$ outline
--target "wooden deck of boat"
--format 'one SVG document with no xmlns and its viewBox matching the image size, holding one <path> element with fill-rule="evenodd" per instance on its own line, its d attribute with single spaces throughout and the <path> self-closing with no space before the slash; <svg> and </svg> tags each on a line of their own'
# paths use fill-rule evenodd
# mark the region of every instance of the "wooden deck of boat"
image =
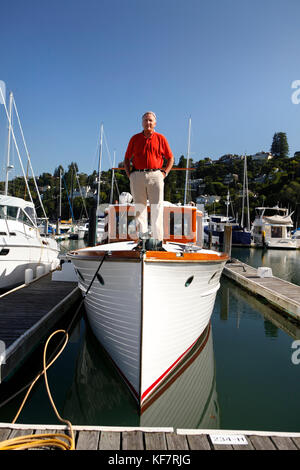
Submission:
<svg viewBox="0 0 300 470">
<path fill-rule="evenodd" d="M 227 263 L 222 274 L 234 281 L 240 286 L 251 292 L 251 293 L 264 299 L 272 306 L 286 315 L 293 320 L 300 321 L 300 286 L 291 283 L 274 276 L 268 277 L 260 277 L 258 274 L 258 269 L 252 267 L 240 261 L 232 259 L 230 263 Z"/>
<path fill-rule="evenodd" d="M 0 330 L 1 352 L 5 349 L 5 361 L 0 366 L 0 382 L 12 372 L 18 364 L 26 356 L 61 318 L 80 298 L 80 293 L 77 283 L 73 282 L 57 281 L 52 281 L 52 274 L 49 273 L 36 279 L 29 284 L 21 286 L 6 293 L 0 296 Z"/>
<path fill-rule="evenodd" d="M 254 431 L 191 430 L 167 428 L 138 428 L 74 426 L 75 450 L 126 451 L 161 451 L 166 452 L 182 451 L 186 454 L 193 451 L 207 450 L 300 450 L 300 433 L 286 433 Z M 24 436 L 32 434 L 37 434 L 65 432 L 65 426 L 21 425 L 12 425 L 5 423 L 0 423 L 0 442 L 20 436 Z M 238 444 L 234 443 L 235 438 L 239 438 L 244 443 Z M 213 443 L 214 437 L 218 437 L 219 443 Z M 229 439 L 233 439 L 233 444 L 228 443 Z M 227 443 L 221 444 L 222 440 Z"/>
</svg>

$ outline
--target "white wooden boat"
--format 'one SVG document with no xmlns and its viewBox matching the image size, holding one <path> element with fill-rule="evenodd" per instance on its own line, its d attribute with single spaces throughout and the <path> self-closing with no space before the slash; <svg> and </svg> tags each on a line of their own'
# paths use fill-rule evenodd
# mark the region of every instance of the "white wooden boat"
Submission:
<svg viewBox="0 0 300 470">
<path fill-rule="evenodd" d="M 134 205 L 111 205 L 107 212 L 107 230 L 105 244 L 73 251 L 68 254 L 74 264 L 78 277 L 80 287 L 85 297 L 85 307 L 92 330 L 117 367 L 136 398 L 141 409 L 146 406 L 163 382 L 180 362 L 185 359 L 209 323 L 213 309 L 216 295 L 220 285 L 220 277 L 228 256 L 223 253 L 202 249 L 202 213 L 192 206 L 164 206 L 164 241 L 160 249 L 152 239 L 138 241 L 138 234 L 129 231 L 134 214 Z M 181 233 L 178 232 L 179 220 L 181 220 Z"/>
<path fill-rule="evenodd" d="M 58 254 L 59 250 L 56 241 L 52 238 L 48 236 L 43 236 L 38 229 L 34 204 L 19 198 L 4 195 L 0 195 L 0 289 L 7 289 L 25 282 L 25 269 L 33 269 L 33 277 L 36 277 L 36 270 L 38 266 L 43 266 L 45 270 L 52 270 L 57 268 L 59 264 Z"/>
<path fill-rule="evenodd" d="M 257 246 L 265 246 L 266 248 L 289 249 L 295 249 L 298 247 L 297 240 L 293 238 L 291 232 L 293 229 L 293 223 L 288 209 L 276 206 L 272 207 L 256 207 L 256 215 L 253 223 L 251 232 L 252 232 L 253 243 Z"/>
</svg>

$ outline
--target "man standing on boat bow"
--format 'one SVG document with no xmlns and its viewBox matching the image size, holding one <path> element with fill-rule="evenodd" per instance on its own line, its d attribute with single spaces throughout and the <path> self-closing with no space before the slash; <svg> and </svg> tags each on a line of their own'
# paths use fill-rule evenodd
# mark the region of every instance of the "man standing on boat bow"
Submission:
<svg viewBox="0 0 300 470">
<path fill-rule="evenodd" d="M 136 209 L 136 220 L 138 227 L 138 231 L 145 233 L 148 229 L 147 204 L 147 199 L 149 200 L 151 211 L 151 219 L 152 237 L 159 241 L 163 241 L 163 211 L 164 189 L 164 179 L 168 174 L 174 163 L 174 158 L 166 138 L 161 134 L 155 132 L 156 120 L 155 112 L 149 111 L 142 116 L 142 122 L 143 132 L 136 134 L 130 139 L 125 156 L 125 170 L 130 182 L 131 193 L 133 197 Z M 164 161 L 164 157 L 167 161 L 166 167 L 162 169 Z"/>
</svg>

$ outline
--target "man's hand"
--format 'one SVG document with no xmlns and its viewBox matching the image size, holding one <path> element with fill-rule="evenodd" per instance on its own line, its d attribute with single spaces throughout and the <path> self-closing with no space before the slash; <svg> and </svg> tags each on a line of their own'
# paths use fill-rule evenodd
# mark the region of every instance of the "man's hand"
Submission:
<svg viewBox="0 0 300 470">
<path fill-rule="evenodd" d="M 129 160 L 125 160 L 124 163 L 125 172 L 126 172 L 128 178 L 130 178 L 130 162 Z"/>
</svg>

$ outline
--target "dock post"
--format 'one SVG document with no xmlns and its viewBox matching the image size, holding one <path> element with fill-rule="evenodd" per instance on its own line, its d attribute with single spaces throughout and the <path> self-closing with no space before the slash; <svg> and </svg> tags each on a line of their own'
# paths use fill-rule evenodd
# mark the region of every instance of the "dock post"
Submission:
<svg viewBox="0 0 300 470">
<path fill-rule="evenodd" d="M 230 258 L 231 256 L 232 236 L 232 226 L 230 225 L 225 225 L 224 228 L 224 235 L 223 250 Z"/>
</svg>

